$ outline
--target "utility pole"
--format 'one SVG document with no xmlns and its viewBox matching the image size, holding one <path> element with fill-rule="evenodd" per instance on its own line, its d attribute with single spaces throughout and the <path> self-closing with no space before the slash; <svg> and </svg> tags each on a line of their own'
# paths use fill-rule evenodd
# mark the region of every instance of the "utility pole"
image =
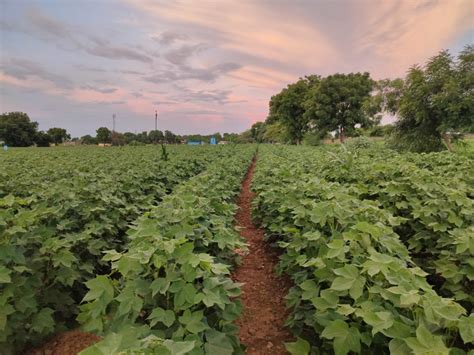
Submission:
<svg viewBox="0 0 474 355">
<path fill-rule="evenodd" d="M 112 132 L 115 132 L 115 120 L 116 116 L 115 113 L 112 115 L 113 119 L 113 128 Z"/>
<path fill-rule="evenodd" d="M 157 110 L 155 110 L 155 131 L 157 131 Z"/>
</svg>

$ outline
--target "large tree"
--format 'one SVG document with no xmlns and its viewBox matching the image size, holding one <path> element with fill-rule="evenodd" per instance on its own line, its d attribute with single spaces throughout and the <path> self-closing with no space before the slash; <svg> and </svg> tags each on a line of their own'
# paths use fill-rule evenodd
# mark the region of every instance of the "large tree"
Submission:
<svg viewBox="0 0 474 355">
<path fill-rule="evenodd" d="M 51 137 L 52 142 L 56 144 L 60 144 L 64 142 L 65 140 L 70 139 L 70 134 L 67 133 L 66 129 L 54 127 L 47 130 L 48 135 Z"/>
<path fill-rule="evenodd" d="M 320 131 L 338 131 L 340 140 L 343 144 L 347 131 L 352 131 L 356 125 L 366 126 L 372 123 L 369 118 L 365 109 L 366 103 L 370 98 L 374 83 L 370 77 L 369 73 L 352 73 L 348 74 L 334 74 L 323 79 L 318 83 L 312 87 L 305 103 L 306 112 L 304 116 L 312 130 Z"/>
<path fill-rule="evenodd" d="M 36 146 L 39 147 L 49 147 L 52 140 L 51 136 L 47 133 L 43 131 L 38 131 L 35 138 Z"/>
<path fill-rule="evenodd" d="M 415 66 L 410 69 L 405 80 L 397 111 L 398 119 L 396 123 L 394 134 L 394 142 L 396 146 L 414 151 L 422 152 L 435 151 L 443 149 L 443 140 L 451 151 L 451 135 L 469 127 L 474 120 L 474 46 L 468 46 L 460 53 L 457 63 L 446 49 L 429 60 L 425 67 Z"/>
<path fill-rule="evenodd" d="M 155 144 L 162 143 L 164 140 L 164 135 L 162 131 L 158 130 L 153 130 L 149 132 L 148 137 L 151 142 Z"/>
<path fill-rule="evenodd" d="M 112 136 L 112 132 L 106 127 L 101 127 L 96 130 L 96 138 L 99 144 L 100 143 L 111 143 Z"/>
<path fill-rule="evenodd" d="M 278 94 L 271 98 L 269 106 L 269 115 L 266 122 L 269 124 L 280 122 L 284 125 L 292 143 L 299 144 L 309 127 L 309 120 L 307 115 L 305 115 L 305 107 L 304 105 L 311 87 L 318 85 L 320 78 L 314 75 L 312 76 L 299 79 L 296 83 L 290 84 Z"/>
<path fill-rule="evenodd" d="M 32 122 L 26 113 L 18 112 L 11 112 L 9 113 L 0 114 L 0 140 L 3 140 L 7 145 L 21 147 L 26 147 L 34 144 L 37 134 L 38 122 Z"/>
</svg>

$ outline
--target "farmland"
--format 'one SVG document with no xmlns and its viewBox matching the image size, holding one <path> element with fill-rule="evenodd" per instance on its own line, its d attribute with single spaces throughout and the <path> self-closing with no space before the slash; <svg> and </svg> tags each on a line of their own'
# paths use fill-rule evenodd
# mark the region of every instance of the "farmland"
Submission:
<svg viewBox="0 0 474 355">
<path fill-rule="evenodd" d="M 53 334 L 75 328 L 101 336 L 104 340 L 83 351 L 83 355 L 124 351 L 166 354 L 235 354 L 244 353 L 236 324 L 245 312 L 239 297 L 244 287 L 231 277 L 248 248 L 234 222 L 241 184 L 251 166 L 252 211 L 255 223 L 264 230 L 266 243 L 280 252 L 277 270 L 291 282 L 285 304 L 289 311 L 285 324 L 295 338 L 285 346 L 292 354 L 383 354 L 466 353 L 473 347 L 474 261 L 474 165 L 471 146 L 460 153 L 398 153 L 377 144 L 356 141 L 339 146 L 234 145 L 206 147 L 169 146 L 165 155 L 158 146 L 97 148 L 87 147 L 40 149 L 13 149 L 0 154 L 0 348 L 7 354 L 40 344 Z"/>
</svg>

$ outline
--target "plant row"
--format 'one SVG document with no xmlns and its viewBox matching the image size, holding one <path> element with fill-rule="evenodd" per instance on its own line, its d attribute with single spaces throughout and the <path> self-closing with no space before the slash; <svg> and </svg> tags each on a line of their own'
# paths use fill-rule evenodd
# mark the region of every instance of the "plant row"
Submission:
<svg viewBox="0 0 474 355">
<path fill-rule="evenodd" d="M 130 241 L 124 251 L 110 250 L 106 252 L 103 260 L 110 263 L 111 272 L 97 277 L 87 282 L 88 292 L 84 298 L 78 318 L 83 330 L 103 335 L 105 339 L 80 354 L 127 352 L 170 354 L 237 354 L 242 352 L 233 322 L 240 315 L 241 305 L 237 298 L 240 293 L 239 285 L 230 280 L 229 272 L 236 255 L 234 250 L 246 247 L 233 226 L 233 221 L 236 208 L 234 201 L 255 150 L 253 146 L 241 146 L 232 157 L 225 157 L 215 162 L 209 169 L 178 187 L 174 192 L 163 199 L 162 203 L 148 211 L 134 223 L 128 234 Z"/>
<path fill-rule="evenodd" d="M 44 151 L 28 149 L 12 150 L 2 162 L 8 164 L 2 172 L 0 183 L 2 196 L 0 200 L 0 348 L 13 350 L 39 341 L 52 332 L 77 326 L 75 319 L 78 312 L 78 306 L 87 291 L 85 283 L 96 275 L 109 272 L 110 268 L 107 262 L 101 260 L 103 251 L 110 249 L 122 250 L 126 245 L 125 231 L 137 217 L 154 206 L 178 184 L 203 171 L 214 161 L 222 156 L 233 155 L 231 149 L 200 150 L 191 148 L 171 150 L 169 161 L 163 161 L 155 147 L 106 150 L 96 149 L 61 149 Z"/>
<path fill-rule="evenodd" d="M 255 216 L 268 231 L 268 238 L 275 241 L 283 252 L 278 268 L 292 277 L 294 284 L 287 297 L 292 312 L 287 324 L 299 337 L 297 342 L 288 345 L 288 349 L 296 354 L 315 353 L 413 354 L 433 354 L 464 353 L 470 349 L 474 340 L 474 316 L 464 307 L 453 299 L 441 296 L 432 284 L 424 264 L 419 264 L 409 240 L 414 231 L 401 235 L 408 225 L 417 225 L 416 212 L 401 213 L 384 203 L 394 198 L 387 193 L 394 183 L 396 192 L 400 189 L 394 178 L 398 175 L 417 179 L 415 171 L 422 175 L 421 169 L 409 161 L 412 157 L 400 157 L 392 160 L 387 155 L 390 151 L 346 149 L 340 152 L 299 148 L 266 147 L 261 150 L 253 185 L 258 195 L 255 204 Z M 460 188 L 457 197 L 464 197 L 468 209 L 472 195 Z M 432 195 L 412 192 L 411 197 L 430 201 Z M 451 233 L 459 227 L 469 232 L 469 216 L 457 228 L 448 229 Z M 446 242 L 443 250 L 451 250 L 451 245 L 458 245 L 455 238 Z M 452 179 L 467 186 L 469 178 Z M 434 244 L 442 234 L 433 233 Z M 461 247 L 454 254 L 465 252 Z M 390 169 L 388 161 L 396 164 Z M 455 216 L 463 213 L 455 210 Z M 387 179 L 378 179 L 385 174 Z"/>
</svg>

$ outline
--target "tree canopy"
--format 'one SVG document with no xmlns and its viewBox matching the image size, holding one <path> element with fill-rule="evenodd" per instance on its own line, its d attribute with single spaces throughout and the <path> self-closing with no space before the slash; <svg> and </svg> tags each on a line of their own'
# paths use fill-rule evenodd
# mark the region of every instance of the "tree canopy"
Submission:
<svg viewBox="0 0 474 355">
<path fill-rule="evenodd" d="M 443 149 L 443 139 L 449 149 L 451 149 L 451 137 L 472 125 L 474 120 L 474 46 L 468 46 L 459 54 L 457 62 L 446 49 L 430 59 L 424 67 L 416 65 L 411 68 L 406 76 L 401 94 L 399 98 L 396 113 L 398 117 L 395 127 L 393 139 L 394 146 L 420 152 L 434 151 Z"/>
<path fill-rule="evenodd" d="M 37 134 L 38 122 L 32 122 L 26 113 L 18 112 L 12 112 L 8 113 L 0 114 L 0 139 L 10 146 L 21 147 L 25 147 L 34 145 Z"/>
</svg>

